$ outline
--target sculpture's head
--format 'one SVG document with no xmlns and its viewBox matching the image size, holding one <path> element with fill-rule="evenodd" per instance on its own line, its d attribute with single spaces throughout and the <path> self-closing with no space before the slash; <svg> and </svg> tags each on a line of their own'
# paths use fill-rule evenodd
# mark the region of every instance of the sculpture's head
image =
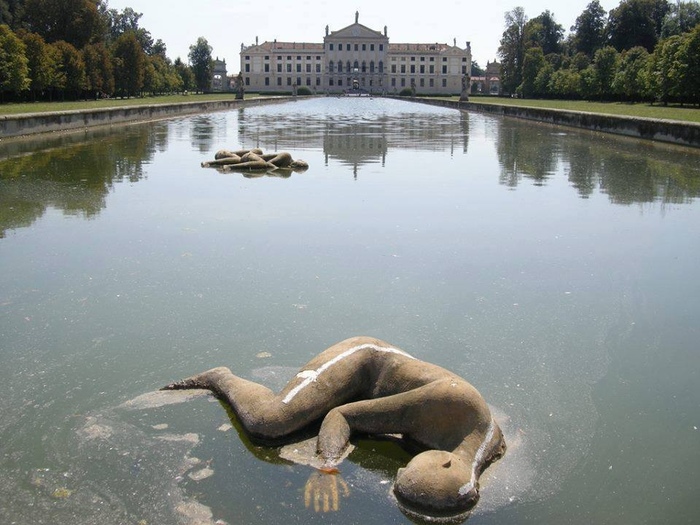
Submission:
<svg viewBox="0 0 700 525">
<path fill-rule="evenodd" d="M 476 474 L 471 463 L 454 453 L 436 450 L 429 450 L 414 457 L 405 468 L 399 470 L 393 489 L 400 506 L 404 512 L 421 516 L 465 518 L 480 498 L 476 485 Z"/>
</svg>

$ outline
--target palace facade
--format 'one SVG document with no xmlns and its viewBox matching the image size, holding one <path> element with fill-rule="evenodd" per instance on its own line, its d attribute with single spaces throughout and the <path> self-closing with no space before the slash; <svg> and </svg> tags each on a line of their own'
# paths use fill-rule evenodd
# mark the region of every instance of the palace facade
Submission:
<svg viewBox="0 0 700 525">
<path fill-rule="evenodd" d="M 436 43 L 390 43 L 386 25 L 383 32 L 376 31 L 359 23 L 359 13 L 355 13 L 355 23 L 337 31 L 330 32 L 327 25 L 323 43 L 300 43 L 269 41 L 248 46 L 242 45 L 240 56 L 242 74 L 246 91 L 265 92 L 294 92 L 297 88 L 305 86 L 315 93 L 340 93 L 353 89 L 379 94 L 397 94 L 406 88 L 413 88 L 417 94 L 460 94 L 464 86 L 468 86 L 471 67 L 471 51 L 469 41 L 464 49 L 456 46 L 456 39 L 452 45 Z"/>
</svg>

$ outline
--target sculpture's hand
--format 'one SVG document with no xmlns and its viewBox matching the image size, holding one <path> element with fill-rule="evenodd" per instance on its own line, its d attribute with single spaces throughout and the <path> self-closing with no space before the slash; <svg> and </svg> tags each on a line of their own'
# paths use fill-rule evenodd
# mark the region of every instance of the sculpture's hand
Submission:
<svg viewBox="0 0 700 525">
<path fill-rule="evenodd" d="M 335 472 L 320 470 L 313 473 L 309 478 L 306 484 L 304 497 L 306 509 L 313 506 L 315 512 L 320 512 L 339 511 L 340 496 L 346 497 L 349 496 L 349 488 L 347 484 L 335 468 Z"/>
</svg>

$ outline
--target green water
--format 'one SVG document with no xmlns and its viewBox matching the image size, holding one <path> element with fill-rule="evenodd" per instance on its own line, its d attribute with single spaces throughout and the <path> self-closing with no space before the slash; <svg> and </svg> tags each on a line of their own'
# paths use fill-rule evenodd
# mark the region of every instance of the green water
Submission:
<svg viewBox="0 0 700 525">
<path fill-rule="evenodd" d="M 278 386 L 314 354 L 352 335 L 373 335 L 463 375 L 481 391 L 504 429 L 510 450 L 483 478 L 482 498 L 468 523 L 694 523 L 700 514 L 700 400 L 698 347 L 700 318 L 700 151 L 388 100 L 363 98 L 311 100 L 83 133 L 0 143 L 0 524 L 301 523 L 409 523 L 390 497 L 391 481 L 407 457 L 397 446 L 363 440 L 340 469 L 350 492 L 336 513 L 317 514 L 303 506 L 304 486 L 311 469 L 279 459 L 279 450 L 249 444 L 221 405 L 204 396 L 168 406 L 121 405 L 174 380 L 223 364 L 245 377 Z M 286 150 L 311 164 L 307 172 L 286 177 L 251 177 L 199 167 L 220 148 Z M 188 476 L 207 467 L 214 475 L 197 481 Z"/>
</svg>

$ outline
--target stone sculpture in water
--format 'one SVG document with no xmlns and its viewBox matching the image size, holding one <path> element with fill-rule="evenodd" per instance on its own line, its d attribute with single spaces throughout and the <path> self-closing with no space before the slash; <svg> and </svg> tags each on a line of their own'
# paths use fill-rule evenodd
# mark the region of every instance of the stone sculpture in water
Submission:
<svg viewBox="0 0 700 525">
<path fill-rule="evenodd" d="M 208 389 L 231 406 L 251 438 L 266 442 L 284 442 L 293 434 L 316 421 L 322 420 L 316 446 L 319 463 L 318 472 L 309 479 L 305 494 L 307 506 L 314 500 L 317 510 L 337 509 L 338 491 L 347 492 L 347 484 L 335 477 L 353 434 L 384 435 L 400 435 L 405 442 L 420 446 L 421 451 L 406 466 L 398 471 L 392 490 L 403 512 L 424 516 L 466 516 L 479 499 L 478 479 L 483 470 L 506 452 L 504 438 L 485 401 L 476 389 L 464 379 L 443 368 L 414 358 L 402 350 L 380 340 L 368 337 L 355 337 L 335 344 L 314 358 L 277 394 L 262 385 L 240 378 L 222 366 L 165 386 L 164 390 L 187 389 Z"/>
<path fill-rule="evenodd" d="M 264 172 L 273 170 L 302 171 L 308 169 L 308 164 L 304 161 L 300 159 L 294 160 L 289 152 L 284 152 L 264 154 L 262 150 L 258 148 L 234 151 L 224 150 L 220 150 L 216 153 L 214 161 L 208 161 L 201 164 L 202 167 L 214 167 L 224 171 L 249 171 Z"/>
</svg>

